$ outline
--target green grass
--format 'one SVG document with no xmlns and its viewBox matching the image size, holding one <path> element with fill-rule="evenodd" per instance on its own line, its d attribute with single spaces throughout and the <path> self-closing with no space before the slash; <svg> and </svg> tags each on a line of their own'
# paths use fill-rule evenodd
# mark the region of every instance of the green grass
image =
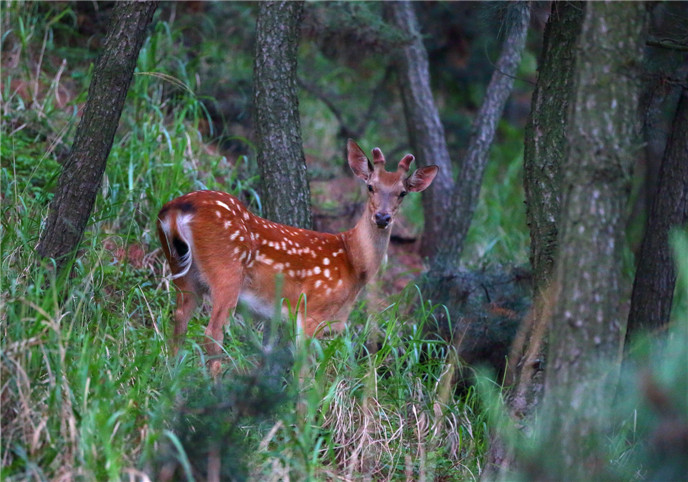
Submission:
<svg viewBox="0 0 688 482">
<path fill-rule="evenodd" d="M 3 479 L 48 478 L 66 475 L 94 480 L 114 479 L 152 467 L 153 479 L 161 459 L 181 456 L 168 448 L 170 438 L 184 439 L 175 420 L 180 417 L 179 399 L 188 400 L 188 390 L 207 392 L 213 385 L 203 367 L 200 348 L 202 319 L 195 322 L 184 354 L 177 360 L 168 354 L 165 333 L 169 333 L 172 298 L 165 284 L 159 281 L 159 259 L 144 267 L 114 262 L 109 250 L 90 245 L 67 281 L 51 279 L 51 270 L 37 261 L 29 244 L 17 238 L 23 233 L 28 238 L 35 225 L 17 220 L 13 232 L 4 231 L 3 240 L 16 247 L 3 262 L 4 315 L 2 325 L 3 435 Z M 216 440 L 225 416 L 246 456 L 246 471 L 263 478 L 282 473 L 298 479 L 319 479 L 328 474 L 368 473 L 377 477 L 400 477 L 409 471 L 416 475 L 449 474 L 479 474 L 475 463 L 484 435 L 471 398 L 453 395 L 450 376 L 456 364 L 455 355 L 442 343 L 424 339 L 417 323 L 400 328 L 402 316 L 393 307 L 376 318 L 380 330 L 385 334 L 376 353 L 366 353 L 367 330 L 358 330 L 326 342 L 309 341 L 295 351 L 296 364 L 284 372 L 282 382 L 263 397 L 282 395 L 283 403 L 261 415 L 243 416 L 220 411 L 206 430 L 207 440 Z M 225 348 L 229 355 L 226 378 L 219 386 L 234 386 L 241 377 L 259 377 L 263 358 L 253 325 L 232 326 Z M 256 396 L 249 391 L 238 391 L 230 406 L 236 411 L 243 398 Z M 197 449 L 190 465 L 203 466 Z M 204 425 L 196 420 L 195 430 Z M 201 400 L 201 406 L 215 403 Z"/>
</svg>

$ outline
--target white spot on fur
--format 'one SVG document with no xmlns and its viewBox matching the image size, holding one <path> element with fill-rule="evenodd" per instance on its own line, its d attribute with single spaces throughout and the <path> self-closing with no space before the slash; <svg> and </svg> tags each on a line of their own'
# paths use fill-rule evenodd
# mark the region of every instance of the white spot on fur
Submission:
<svg viewBox="0 0 688 482">
<path fill-rule="evenodd" d="M 330 263 L 329 257 L 328 259 L 327 257 L 323 259 L 323 264 L 325 265 L 329 265 Z"/>
<path fill-rule="evenodd" d="M 218 201 L 214 202 L 219 206 L 222 207 L 227 210 L 230 210 L 229 206 L 223 202 L 218 200 Z"/>
</svg>

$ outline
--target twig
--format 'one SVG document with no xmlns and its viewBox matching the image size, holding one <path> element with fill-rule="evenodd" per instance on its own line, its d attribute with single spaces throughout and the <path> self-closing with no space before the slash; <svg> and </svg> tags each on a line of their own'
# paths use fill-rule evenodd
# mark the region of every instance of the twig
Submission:
<svg viewBox="0 0 688 482">
<path fill-rule="evenodd" d="M 679 42 L 673 39 L 668 38 L 664 39 L 650 38 L 646 41 L 646 45 L 650 46 L 679 51 L 688 52 L 688 44 Z"/>
</svg>

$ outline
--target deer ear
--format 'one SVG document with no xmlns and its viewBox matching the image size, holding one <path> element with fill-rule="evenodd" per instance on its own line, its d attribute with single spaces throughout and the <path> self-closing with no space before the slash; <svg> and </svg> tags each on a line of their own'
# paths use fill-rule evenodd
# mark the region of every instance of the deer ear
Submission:
<svg viewBox="0 0 688 482">
<path fill-rule="evenodd" d="M 407 190 L 413 192 L 419 192 L 425 190 L 432 182 L 439 170 L 440 169 L 434 165 L 421 168 L 414 171 L 412 175 L 407 178 L 404 183 Z"/>
<path fill-rule="evenodd" d="M 350 167 L 356 176 L 366 181 L 369 179 L 374 169 L 373 166 L 361 148 L 350 138 L 347 143 L 348 161 Z"/>
</svg>

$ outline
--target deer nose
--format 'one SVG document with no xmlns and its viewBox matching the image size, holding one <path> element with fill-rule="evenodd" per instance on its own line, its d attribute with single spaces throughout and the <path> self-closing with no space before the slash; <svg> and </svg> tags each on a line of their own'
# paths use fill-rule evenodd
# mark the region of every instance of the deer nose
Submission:
<svg viewBox="0 0 688 482">
<path fill-rule="evenodd" d="M 389 224 L 391 220 L 391 215 L 387 213 L 379 213 L 379 212 L 374 215 L 375 222 L 379 228 L 386 228 Z"/>
</svg>

